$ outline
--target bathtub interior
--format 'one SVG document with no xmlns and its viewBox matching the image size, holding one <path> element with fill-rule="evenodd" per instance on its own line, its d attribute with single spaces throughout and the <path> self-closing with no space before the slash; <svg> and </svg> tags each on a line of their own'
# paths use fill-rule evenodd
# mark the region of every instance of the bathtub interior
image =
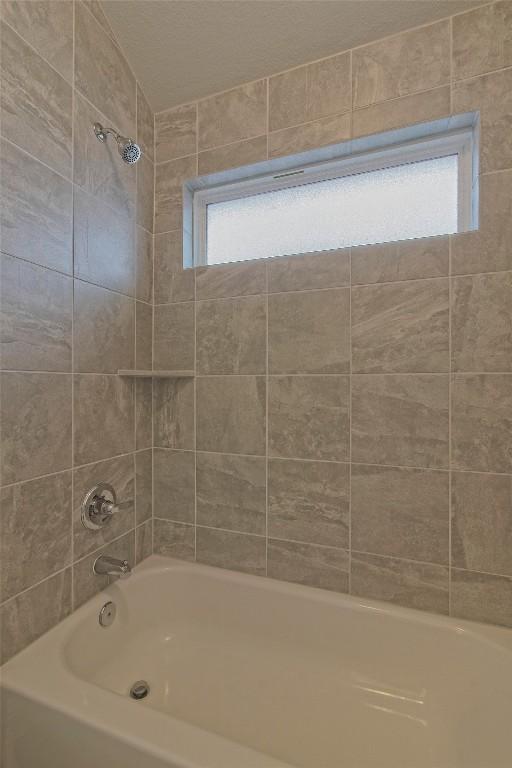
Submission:
<svg viewBox="0 0 512 768">
<path fill-rule="evenodd" d="M 340 763 L 375 768 L 392 765 L 398 754 L 403 765 L 425 768 L 434 766 L 508 766 L 509 755 L 503 742 L 512 700 L 511 651 L 462 626 L 409 612 L 343 601 L 337 596 L 207 569 L 177 566 L 156 573 L 149 570 L 130 582 L 111 588 L 111 597 L 117 604 L 117 619 L 108 630 L 99 626 L 96 615 L 85 616 L 63 647 L 64 661 L 74 676 L 126 698 L 134 680 L 145 679 L 151 688 L 147 699 L 132 702 L 133 706 L 155 710 L 301 768 L 339 768 Z"/>
</svg>

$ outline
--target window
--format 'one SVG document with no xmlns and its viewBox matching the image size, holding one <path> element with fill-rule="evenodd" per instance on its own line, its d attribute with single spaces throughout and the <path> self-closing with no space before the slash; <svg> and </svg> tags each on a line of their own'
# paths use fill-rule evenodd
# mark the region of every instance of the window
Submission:
<svg viewBox="0 0 512 768">
<path fill-rule="evenodd" d="M 294 168 L 199 189 L 193 194 L 194 264 L 214 264 L 303 253 L 452 233 L 470 228 L 472 224 L 473 131 L 466 129 L 431 138 Z"/>
</svg>

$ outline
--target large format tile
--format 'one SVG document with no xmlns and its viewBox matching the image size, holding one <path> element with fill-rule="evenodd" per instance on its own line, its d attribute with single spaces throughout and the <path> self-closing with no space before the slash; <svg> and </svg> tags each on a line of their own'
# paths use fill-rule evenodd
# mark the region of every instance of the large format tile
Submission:
<svg viewBox="0 0 512 768">
<path fill-rule="evenodd" d="M 198 156 L 198 174 L 203 175 L 215 173 L 232 168 L 257 163 L 267 159 L 267 136 L 263 135 L 258 137 L 238 142 L 237 143 L 200 152 Z"/>
<path fill-rule="evenodd" d="M 243 296 L 264 293 L 266 289 L 266 260 L 256 260 L 252 261 L 214 265 L 196 269 L 196 296 L 197 300 Z"/>
<path fill-rule="evenodd" d="M 451 257 L 452 265 L 452 274 L 465 274 L 506 270 L 512 270 L 512 249 L 509 245 L 512 241 L 512 170 L 504 172 L 486 174 L 480 177 L 480 214 L 479 229 L 453 236 Z"/>
<path fill-rule="evenodd" d="M 266 541 L 265 537 L 214 529 L 204 528 L 198 526 L 196 530 L 196 561 L 217 567 L 230 569 L 258 575 L 265 575 L 266 569 Z"/>
<path fill-rule="evenodd" d="M 3 252 L 70 274 L 72 269 L 72 184 L 6 141 L 1 141 L 0 176 L 2 180 L 0 187 L 0 221 L 2 228 L 1 248 Z"/>
<path fill-rule="evenodd" d="M 153 553 L 153 520 L 150 519 L 137 527 L 135 533 L 135 561 L 137 565 Z"/>
<path fill-rule="evenodd" d="M 135 302 L 135 367 L 140 370 L 152 370 L 152 365 L 153 317 L 153 306 L 140 302 Z"/>
<path fill-rule="evenodd" d="M 263 457 L 234 456 L 217 454 L 198 453 L 196 474 L 197 492 L 197 523 L 201 525 L 264 535 L 266 530 L 266 463 Z"/>
<path fill-rule="evenodd" d="M 267 261 L 268 275 L 268 289 L 270 293 L 342 287 L 350 284 L 350 248 L 337 250 L 322 251 L 285 257 L 278 257 Z"/>
<path fill-rule="evenodd" d="M 117 577 L 110 577 L 106 575 L 98 575 L 93 572 L 93 565 L 98 556 L 105 555 L 127 560 L 131 566 L 135 566 L 135 532 L 132 531 L 107 544 L 102 548 L 73 564 L 73 598 L 75 610 L 99 592 L 105 589 L 110 583 L 114 582 Z"/>
<path fill-rule="evenodd" d="M 449 272 L 449 237 L 442 236 L 401 241 L 353 248 L 351 254 L 352 276 L 352 284 L 368 284 L 447 276 Z"/>
<path fill-rule="evenodd" d="M 432 280 L 423 280 L 387 285 L 377 285 L 352 288 L 352 371 L 363 373 L 449 372 L 449 289 L 448 278 Z"/>
<path fill-rule="evenodd" d="M 269 79 L 269 126 L 272 131 L 306 122 L 313 121 L 326 116 L 350 111 L 352 102 L 350 53 L 342 53 L 274 76 Z"/>
<path fill-rule="evenodd" d="M 0 123 L 3 137 L 12 141 L 59 173 L 69 178 L 71 173 L 72 90 L 70 85 L 48 65 L 14 32 L 6 25 L 2 23 L 0 46 Z"/>
<path fill-rule="evenodd" d="M 2 437 L 0 449 L 0 484 L 7 484 L 62 470 L 71 467 L 71 375 L 36 373 L 4 373 L 0 374 L 0 418 Z"/>
<path fill-rule="evenodd" d="M 76 374 L 74 386 L 74 456 L 76 465 L 85 464 L 134 450 L 134 381 L 110 375 L 86 374 Z"/>
<path fill-rule="evenodd" d="M 452 531 L 451 542 L 453 566 L 470 570 L 483 571 L 512 576 L 512 476 L 484 474 L 469 472 L 454 472 L 452 476 Z"/>
<path fill-rule="evenodd" d="M 71 371 L 72 304 L 73 288 L 71 278 L 12 257 L 0 255 L 0 367 L 4 369 L 21 370 Z"/>
<path fill-rule="evenodd" d="M 437 468 L 448 467 L 448 376 L 429 374 L 412 374 L 408 375 L 357 375 L 352 377 L 352 460 L 361 463 Z"/>
<path fill-rule="evenodd" d="M 357 110 L 353 114 L 352 137 L 357 137 L 381 132 L 408 126 L 412 124 L 436 120 L 451 114 L 450 100 L 450 86 L 446 85 L 426 92 L 404 96 L 400 98 L 382 102 Z"/>
<path fill-rule="evenodd" d="M 153 380 L 148 378 L 140 378 L 135 380 L 135 446 L 136 450 L 146 449 L 152 447 L 153 443 L 152 432 L 153 431 L 152 404 Z"/>
<path fill-rule="evenodd" d="M 135 478 L 136 484 L 135 507 L 135 514 L 137 526 L 151 518 L 153 513 L 153 463 L 152 450 L 138 451 L 135 455 Z"/>
<path fill-rule="evenodd" d="M 263 455 L 265 451 L 266 387 L 264 376 L 211 376 L 196 379 L 197 425 L 197 450 L 220 452 Z"/>
<path fill-rule="evenodd" d="M 266 339 L 267 327 L 266 298 L 261 296 L 198 302 L 196 306 L 196 324 L 197 368 L 199 374 L 260 374 L 266 372 Z"/>
<path fill-rule="evenodd" d="M 453 89 L 453 112 L 458 113 L 478 111 L 480 120 L 480 172 L 484 173 L 512 168 L 512 68 L 502 71 L 454 84 Z M 510 47 L 512 51 L 512 31 L 510 37 Z M 511 30 L 512 28 L 512 12 L 511 14 Z"/>
<path fill-rule="evenodd" d="M 137 142 L 141 148 L 143 155 L 154 163 L 154 117 L 151 109 L 138 83 L 137 86 Z"/>
<path fill-rule="evenodd" d="M 136 255 L 133 219 L 128 215 L 112 208 L 99 199 L 75 187 L 74 192 L 74 272 L 76 277 L 128 295 L 133 295 L 135 290 Z"/>
<path fill-rule="evenodd" d="M 154 167 L 149 158 L 143 155 L 140 159 L 136 166 L 137 186 L 137 223 L 149 232 L 153 232 L 154 228 Z"/>
<path fill-rule="evenodd" d="M 352 58 L 354 108 L 357 108 L 405 95 L 434 88 L 448 82 L 450 75 L 450 23 L 448 19 L 399 34 L 354 50 Z"/>
<path fill-rule="evenodd" d="M 154 545 L 153 550 L 155 554 L 186 560 L 191 561 L 195 560 L 195 526 L 166 520 L 162 520 L 155 518 L 153 522 L 153 539 Z"/>
<path fill-rule="evenodd" d="M 329 547 L 269 539 L 268 546 L 268 576 L 278 579 L 338 592 L 348 592 L 349 586 L 349 555 L 346 551 Z"/>
<path fill-rule="evenodd" d="M 190 379 L 160 379 L 154 381 L 153 392 L 154 446 L 179 449 L 194 449 L 195 445 L 194 432 L 194 381 Z"/>
<path fill-rule="evenodd" d="M 74 559 L 76 560 L 96 550 L 135 527 L 135 478 L 134 455 L 121 456 L 73 470 L 73 533 Z M 114 514 L 110 522 L 101 529 L 93 531 L 85 528 L 81 521 L 81 505 L 86 494 L 98 483 L 108 483 L 114 488 L 116 495 L 116 503 L 121 507 Z"/>
<path fill-rule="evenodd" d="M 107 18 L 103 10 L 101 0 L 79 0 L 88 9 L 102 28 L 108 35 L 113 42 L 117 45 L 117 41 Z"/>
<path fill-rule="evenodd" d="M 353 552 L 351 570 L 351 593 L 358 596 L 387 601 L 407 607 L 444 614 L 448 614 L 449 598 L 448 568 L 443 566 L 413 562 L 391 558 Z"/>
<path fill-rule="evenodd" d="M 270 295 L 268 301 L 268 317 L 269 373 L 348 373 L 350 368 L 350 289 L 337 289 L 313 292 L 305 292 Z"/>
<path fill-rule="evenodd" d="M 269 381 L 269 409 L 268 418 L 269 440 L 269 455 L 274 457 L 316 459 L 343 461 L 349 460 L 350 431 L 349 422 L 350 399 L 349 376 L 272 376 Z"/>
<path fill-rule="evenodd" d="M 52 0 L 39 0 L 38 2 L 14 0 L 2 0 L 2 18 L 47 61 L 71 83 L 73 71 L 73 4 L 68 2 L 56 2 Z"/>
<path fill-rule="evenodd" d="M 117 130 L 127 136 L 135 136 L 136 126 L 136 85 L 134 77 L 120 50 L 81 4 L 77 3 L 75 10 L 75 87 L 105 114 Z"/>
<path fill-rule="evenodd" d="M 154 489 L 154 509 L 153 513 L 156 518 L 168 519 L 181 522 L 195 523 L 195 453 L 191 451 L 178 451 L 156 448 L 153 453 Z"/>
<path fill-rule="evenodd" d="M 0 602 L 7 599 L 69 565 L 71 561 L 71 471 L 4 488 L 0 492 L 0 571 L 1 575 Z"/>
<path fill-rule="evenodd" d="M 104 143 L 97 139 L 93 130 L 93 123 L 104 121 L 103 115 L 83 99 L 75 91 L 74 100 L 74 182 L 95 197 L 100 204 L 106 205 L 125 215 L 134 216 L 136 189 L 136 166 L 126 164 L 121 160 L 115 140 L 111 137 Z"/>
<path fill-rule="evenodd" d="M 495 2 L 453 17 L 453 77 L 457 79 L 470 77 L 512 65 L 512 6 L 508 0 L 500 2 Z"/>
<path fill-rule="evenodd" d="M 155 304 L 180 302 L 193 300 L 195 295 L 195 269 L 183 269 L 183 233 L 181 229 L 166 233 L 155 235 L 154 240 L 154 298 Z"/>
<path fill-rule="evenodd" d="M 135 302 L 131 298 L 75 279 L 74 294 L 74 371 L 85 373 L 117 373 L 118 369 L 130 369 L 134 367 L 135 333 Z"/>
<path fill-rule="evenodd" d="M 512 372 L 512 272 L 502 274 L 480 275 L 454 278 L 452 286 L 452 365 L 454 371 L 466 371 L 485 372 L 489 371 Z"/>
<path fill-rule="evenodd" d="M 269 133 L 269 158 L 303 152 L 323 146 L 338 143 L 349 139 L 351 135 L 351 114 L 345 114 L 325 117 L 315 121 Z"/>
<path fill-rule="evenodd" d="M 136 288 L 135 293 L 138 300 L 151 303 L 153 299 L 153 236 L 141 226 L 136 226 Z"/>
<path fill-rule="evenodd" d="M 155 167 L 154 232 L 159 233 L 180 229 L 182 225 L 183 193 L 183 182 L 196 176 L 196 156 L 188 157 L 159 164 Z"/>
<path fill-rule="evenodd" d="M 194 302 L 155 306 L 154 311 L 154 366 L 156 370 L 194 370 L 194 329 L 195 325 L 194 308 Z"/>
<path fill-rule="evenodd" d="M 71 613 L 72 607 L 71 584 L 71 569 L 69 568 L 38 584 L 31 589 L 6 602 L 0 609 L 0 664 L 6 661 L 53 627 Z"/>
<path fill-rule="evenodd" d="M 202 100 L 198 104 L 198 145 L 200 150 L 218 146 L 261 135 L 266 132 L 267 124 L 267 87 L 266 80 L 259 80 Z"/>
<path fill-rule="evenodd" d="M 451 614 L 456 617 L 470 620 L 502 625 L 512 628 L 512 579 L 502 576 L 451 568 Z"/>
<path fill-rule="evenodd" d="M 155 115 L 155 138 L 156 162 L 159 163 L 196 153 L 197 104 L 193 103 L 186 105 L 179 106 L 164 112 L 160 112 Z"/>
<path fill-rule="evenodd" d="M 352 549 L 377 554 L 448 565 L 449 521 L 449 472 L 352 464 L 351 480 L 351 542 Z"/>
<path fill-rule="evenodd" d="M 268 468 L 268 528 L 270 537 L 348 548 L 349 544 L 349 465 L 323 462 L 271 459 Z"/>
<path fill-rule="evenodd" d="M 512 472 L 512 375 L 490 374 L 486 375 L 468 374 L 458 374 L 453 377 L 452 388 L 452 462 L 454 468 L 504 473 Z"/>
</svg>

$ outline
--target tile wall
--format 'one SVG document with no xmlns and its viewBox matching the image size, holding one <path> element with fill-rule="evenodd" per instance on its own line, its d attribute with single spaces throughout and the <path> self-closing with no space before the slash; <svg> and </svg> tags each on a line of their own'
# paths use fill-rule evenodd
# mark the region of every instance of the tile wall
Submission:
<svg viewBox="0 0 512 768">
<path fill-rule="evenodd" d="M 196 381 L 158 381 L 154 388 L 154 552 L 438 612 L 512 627 L 512 2 L 498 2 L 155 115 L 155 263 L 154 368 L 196 368 Z M 480 230 L 467 234 L 183 271 L 181 185 L 186 178 L 475 109 L 481 113 Z"/>
<path fill-rule="evenodd" d="M 98 2 L 45 1 L 19 2 L 2 1 L 1 5 L 0 120 L 1 143 L 0 380 L 1 449 L 0 460 L 0 615 L 2 659 L 8 658 L 88 599 L 106 580 L 92 575 L 92 562 L 104 548 L 111 554 L 139 560 L 151 551 L 152 516 L 151 451 L 151 384 L 116 377 L 118 368 L 151 367 L 153 180 L 153 115 L 130 69 L 114 39 Z M 112 482 L 125 507 L 111 525 L 100 532 L 85 531 L 79 520 L 82 494 L 99 481 Z M 139 140 L 145 155 L 136 167 L 124 166 L 112 140 L 102 146 L 93 135 L 92 123 L 97 120 Z"/>
<path fill-rule="evenodd" d="M 171 110 L 153 116 L 96 0 L 17 2 L 1 2 L 1 186 L 0 405 L 2 446 L 0 456 L 0 612 L 2 659 L 8 658 L 72 611 L 104 585 L 90 574 L 93 559 L 102 551 L 137 562 L 153 550 L 174 556 L 488 622 L 512 625 L 512 98 L 512 2 L 499 2 Z M 181 184 L 191 177 L 468 110 L 481 111 L 480 231 L 457 236 L 194 270 L 182 270 Z M 78 522 L 82 493 L 100 479 L 112 483 L 127 506 L 109 530 L 87 535 Z M 102 146 L 91 133 L 96 119 L 138 138 L 145 155 L 136 167 L 123 166 L 112 142 Z M 197 369 L 196 381 L 136 382 L 116 377 L 117 368 L 152 367 Z"/>
</svg>

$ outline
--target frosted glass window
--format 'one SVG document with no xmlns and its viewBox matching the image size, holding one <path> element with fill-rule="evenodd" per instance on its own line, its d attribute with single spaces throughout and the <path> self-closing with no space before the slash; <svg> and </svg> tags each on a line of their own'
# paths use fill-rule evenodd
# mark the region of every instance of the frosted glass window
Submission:
<svg viewBox="0 0 512 768">
<path fill-rule="evenodd" d="M 325 180 L 311 182 L 208 204 L 206 208 L 206 247 L 208 264 L 272 257 L 444 234 L 457 232 L 458 219 L 458 156 L 454 154 Z"/>
</svg>

